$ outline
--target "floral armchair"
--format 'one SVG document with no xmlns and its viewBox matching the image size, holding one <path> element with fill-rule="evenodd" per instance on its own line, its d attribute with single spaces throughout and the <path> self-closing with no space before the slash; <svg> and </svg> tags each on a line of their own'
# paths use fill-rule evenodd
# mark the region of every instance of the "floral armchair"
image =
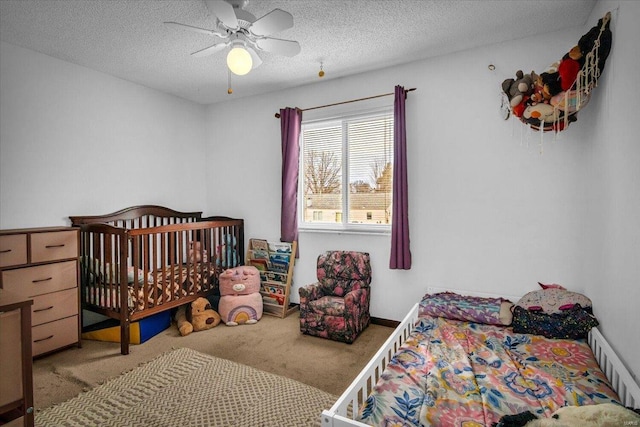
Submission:
<svg viewBox="0 0 640 427">
<path fill-rule="evenodd" d="M 370 323 L 370 316 L 369 312 L 371 272 L 370 257 L 368 253 L 348 251 L 328 251 L 319 256 L 317 262 L 317 283 L 299 288 L 300 304 L 300 329 L 302 333 L 330 339 L 347 343 L 352 343 L 357 337 Z"/>
</svg>

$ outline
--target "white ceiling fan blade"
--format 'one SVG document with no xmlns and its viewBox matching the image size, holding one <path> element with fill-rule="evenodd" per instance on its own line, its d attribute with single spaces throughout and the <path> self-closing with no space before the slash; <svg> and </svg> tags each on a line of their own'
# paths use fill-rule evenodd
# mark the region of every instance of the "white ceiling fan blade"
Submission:
<svg viewBox="0 0 640 427">
<path fill-rule="evenodd" d="M 191 54 L 192 56 L 197 57 L 203 57 L 208 56 L 225 48 L 230 44 L 228 43 L 219 43 L 203 49 L 195 52 Z"/>
<path fill-rule="evenodd" d="M 220 0 L 205 0 L 206 5 L 210 12 L 215 15 L 222 24 L 228 28 L 234 30 L 239 28 L 239 24 L 234 10 L 232 5 L 226 1 Z"/>
<path fill-rule="evenodd" d="M 259 39 L 255 42 L 259 49 L 274 53 L 292 57 L 298 54 L 301 50 L 299 43 L 295 41 L 271 38 L 265 38 L 263 39 Z"/>
<path fill-rule="evenodd" d="M 258 67 L 262 64 L 262 61 L 257 52 L 251 47 L 247 46 L 246 49 L 250 54 L 252 58 L 252 69 L 254 69 Z"/>
<path fill-rule="evenodd" d="M 179 23 L 171 21 L 169 22 L 164 22 L 164 24 L 174 27 L 193 31 L 204 34 L 211 35 L 215 35 L 219 34 L 215 31 L 184 24 Z"/>
<path fill-rule="evenodd" d="M 267 36 L 284 30 L 293 27 L 293 16 L 289 13 L 280 9 L 276 9 L 255 21 L 250 28 L 251 33 L 257 36 Z"/>
</svg>

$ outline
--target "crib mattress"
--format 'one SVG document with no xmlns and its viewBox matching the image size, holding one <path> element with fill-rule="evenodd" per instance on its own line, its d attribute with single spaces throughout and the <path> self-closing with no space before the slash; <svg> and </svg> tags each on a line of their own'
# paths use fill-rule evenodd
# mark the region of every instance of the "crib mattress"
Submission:
<svg viewBox="0 0 640 427">
<path fill-rule="evenodd" d="M 359 421 L 376 426 L 398 425 L 415 426 L 455 426 L 472 425 L 490 426 L 504 415 L 530 411 L 539 416 L 548 416 L 562 406 L 618 402 L 618 398 L 602 372 L 585 340 L 548 339 L 542 336 L 513 333 L 512 328 L 430 317 L 418 319 L 416 328 L 390 362 L 360 412 Z"/>
<path fill-rule="evenodd" d="M 176 300 L 182 297 L 195 294 L 205 289 L 211 289 L 216 285 L 217 269 L 209 263 L 197 263 L 168 266 L 156 271 L 148 273 L 145 280 L 144 272 L 140 270 L 136 271 L 130 266 L 128 270 L 128 293 L 127 297 L 129 312 L 139 311 L 163 304 L 165 302 Z M 85 289 L 88 295 L 84 298 L 101 307 L 111 309 L 119 309 L 120 285 L 97 280 L 93 279 Z"/>
</svg>

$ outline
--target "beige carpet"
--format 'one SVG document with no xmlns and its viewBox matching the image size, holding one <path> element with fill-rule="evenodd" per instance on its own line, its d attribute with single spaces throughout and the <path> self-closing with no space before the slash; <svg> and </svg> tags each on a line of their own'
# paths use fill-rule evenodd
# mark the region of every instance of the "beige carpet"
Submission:
<svg viewBox="0 0 640 427">
<path fill-rule="evenodd" d="M 124 373 L 144 364 L 173 349 L 187 348 L 212 356 L 229 360 L 280 376 L 287 377 L 334 395 L 340 395 L 387 338 L 393 329 L 379 325 L 371 324 L 352 345 L 301 334 L 299 330 L 299 316 L 297 312 L 283 319 L 265 315 L 257 324 L 231 327 L 220 325 L 210 330 L 193 333 L 185 337 L 180 336 L 175 325 L 140 345 L 131 345 L 131 355 L 121 356 L 119 343 L 83 340 L 82 348 L 72 347 L 34 360 L 34 402 L 37 411 L 70 399 Z"/>
<path fill-rule="evenodd" d="M 36 426 L 48 427 L 81 426 L 111 426 L 115 427 L 138 426 L 178 427 L 189 426 L 233 427 L 258 426 L 286 426 L 299 427 L 320 425 L 320 414 L 322 410 L 331 406 L 338 397 L 291 379 L 269 373 L 237 363 L 207 355 L 188 348 L 181 348 L 167 353 L 88 392 L 35 414 Z"/>
</svg>

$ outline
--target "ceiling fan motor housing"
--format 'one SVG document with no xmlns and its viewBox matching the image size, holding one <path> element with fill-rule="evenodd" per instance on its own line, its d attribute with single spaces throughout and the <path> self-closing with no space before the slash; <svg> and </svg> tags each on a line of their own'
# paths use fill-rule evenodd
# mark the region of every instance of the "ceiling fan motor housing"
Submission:
<svg viewBox="0 0 640 427">
<path fill-rule="evenodd" d="M 203 0 L 212 15 L 217 19 L 215 31 L 171 21 L 165 23 L 170 25 L 213 36 L 219 39 L 216 43 L 191 54 L 196 57 L 204 57 L 230 47 L 227 57 L 229 69 L 236 74 L 243 75 L 251 69 L 259 66 L 263 62 L 257 52 L 264 51 L 292 57 L 298 54 L 301 50 L 298 42 L 271 37 L 271 35 L 293 27 L 293 16 L 289 13 L 277 8 L 258 19 L 251 13 L 243 9 L 247 4 L 249 0 Z M 243 69 L 239 72 L 233 71 L 233 67 L 229 63 L 229 55 L 233 50 L 242 51 L 243 64 L 250 64 L 248 70 Z M 238 61 L 232 61 L 235 65 Z"/>
</svg>

